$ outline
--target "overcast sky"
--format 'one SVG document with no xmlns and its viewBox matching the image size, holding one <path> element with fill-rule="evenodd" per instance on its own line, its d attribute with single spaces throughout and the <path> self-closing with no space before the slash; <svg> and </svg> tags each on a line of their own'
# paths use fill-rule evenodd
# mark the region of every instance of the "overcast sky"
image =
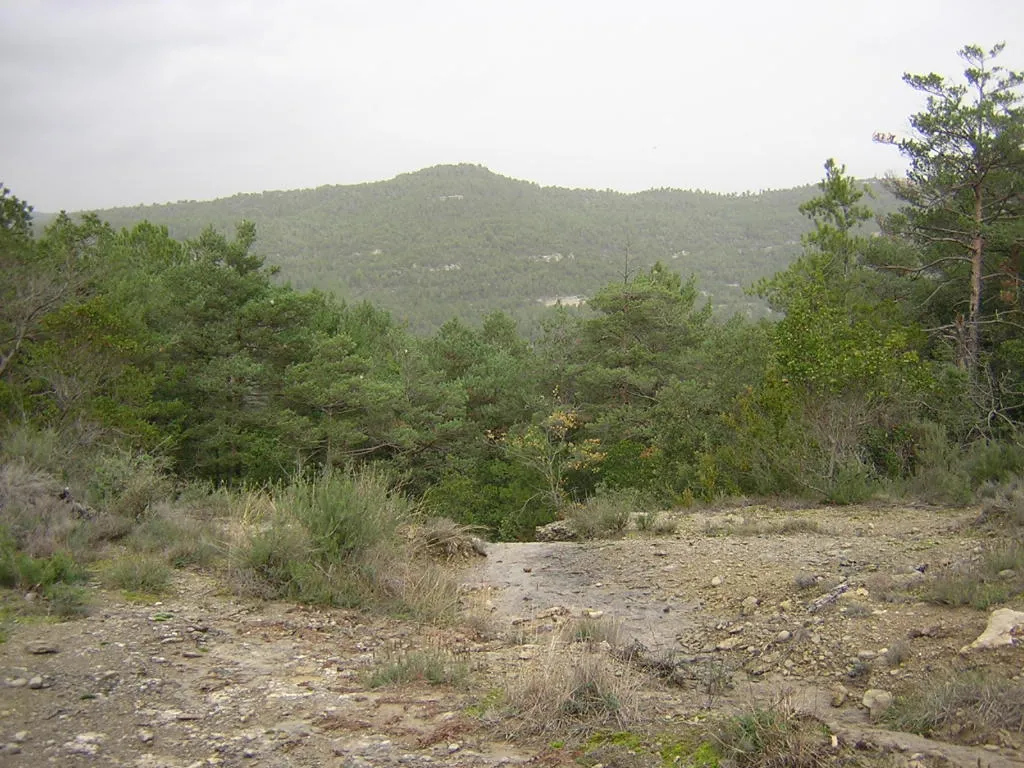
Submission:
<svg viewBox="0 0 1024 768">
<path fill-rule="evenodd" d="M 289 0 L 64 0 L 0 0 L 0 180 L 41 211 L 221 197 L 235 193 L 378 180 L 440 163 L 478 162 L 500 173 L 549 185 L 637 190 L 664 186 L 732 192 L 787 187 L 819 180 L 825 158 L 834 156 L 861 178 L 903 168 L 896 149 L 871 143 L 872 131 L 906 132 L 908 115 L 922 107 L 922 99 L 900 81 L 903 72 L 958 74 L 963 70 L 954 52 L 964 44 L 1008 42 L 1001 64 L 1024 70 L 1024 3 L 1019 0 L 732 0 Z"/>
</svg>

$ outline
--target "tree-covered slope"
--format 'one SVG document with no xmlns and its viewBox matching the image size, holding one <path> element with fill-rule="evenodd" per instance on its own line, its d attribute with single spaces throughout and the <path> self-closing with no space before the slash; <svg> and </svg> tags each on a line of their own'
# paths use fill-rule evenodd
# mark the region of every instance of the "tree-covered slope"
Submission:
<svg viewBox="0 0 1024 768">
<path fill-rule="evenodd" d="M 799 239 L 809 226 L 797 208 L 811 193 L 809 187 L 737 196 L 667 189 L 632 194 L 546 187 L 497 175 L 479 165 L 437 166 L 376 183 L 240 195 L 207 202 L 192 201 L 99 211 L 101 218 L 121 227 L 145 219 L 168 226 L 173 237 L 194 237 L 209 223 L 228 233 L 241 218 L 256 223 L 256 250 L 281 269 L 281 277 L 299 289 L 320 288 L 349 301 L 368 299 L 388 309 L 415 329 L 428 332 L 453 316 L 474 321 L 496 308 L 525 319 L 558 297 L 589 296 L 609 282 L 662 261 L 679 273 L 696 275 L 699 288 L 707 293 L 718 311 L 756 314 L 765 311 L 761 303 L 745 295 L 742 288 L 787 266 L 799 252 Z"/>
</svg>

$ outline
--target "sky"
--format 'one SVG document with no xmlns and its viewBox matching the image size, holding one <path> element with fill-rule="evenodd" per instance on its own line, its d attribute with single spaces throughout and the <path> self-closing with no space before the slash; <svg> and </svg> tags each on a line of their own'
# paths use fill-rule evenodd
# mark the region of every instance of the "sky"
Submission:
<svg viewBox="0 0 1024 768">
<path fill-rule="evenodd" d="M 833 156 L 859 178 L 902 172 L 904 165 L 896 148 L 871 142 L 873 131 L 907 135 L 910 115 L 924 108 L 923 97 L 901 82 L 904 71 L 958 77 L 964 69 L 955 52 L 965 44 L 1008 43 L 999 64 L 1024 70 L 1024 3 L 1019 0 L 856 0 L 319 0 L 0 0 L 0 181 L 40 211 L 73 210 L 221 197 L 237 193 L 376 181 L 441 163 L 475 162 L 501 174 L 549 185 L 633 191 L 663 187 L 733 192 L 786 188 L 820 180 L 825 159 Z"/>
</svg>

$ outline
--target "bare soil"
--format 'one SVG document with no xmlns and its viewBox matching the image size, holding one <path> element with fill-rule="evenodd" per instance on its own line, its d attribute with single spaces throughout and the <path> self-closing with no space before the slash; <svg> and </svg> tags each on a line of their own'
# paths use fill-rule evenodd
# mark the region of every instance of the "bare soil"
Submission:
<svg viewBox="0 0 1024 768">
<path fill-rule="evenodd" d="M 84 619 L 62 623 L 38 621 L 15 625 L 0 648 L 0 765 L 200 766 L 205 765 L 315 766 L 567 764 L 587 756 L 552 748 L 550 737 L 504 741 L 480 710 L 543 653 L 573 653 L 563 626 L 583 615 L 602 623 L 616 642 L 594 646 L 618 659 L 631 647 L 631 664 L 644 675 L 643 720 L 630 726 L 640 732 L 662 731 L 784 698 L 828 724 L 843 742 L 901 765 L 1024 765 L 1024 735 L 1004 732 L 989 745 L 950 744 L 884 730 L 860 704 L 866 689 L 903 690 L 963 667 L 984 667 L 1011 678 L 1021 675 L 1020 649 L 959 653 L 986 627 L 987 612 L 927 604 L 906 596 L 907 589 L 950 564 L 968 561 L 999 534 L 973 526 L 974 512 L 898 506 L 787 510 L 758 506 L 679 516 L 676 534 L 659 537 L 633 533 L 621 540 L 580 543 L 490 544 L 487 557 L 463 566 L 465 624 L 455 628 L 428 627 L 350 612 L 234 598 L 212 575 L 179 572 L 173 594 L 158 602 L 136 603 L 96 587 L 95 611 Z M 455 687 L 417 683 L 370 688 L 369 673 L 418 649 L 466 667 L 468 683 Z M 817 521 L 818 531 L 778 533 L 780 522 L 796 517 Z M 649 662 L 667 662 L 676 670 L 671 676 L 655 674 Z M 841 584 L 849 590 L 815 610 Z M 893 646 L 903 650 L 896 661 L 885 653 Z"/>
</svg>

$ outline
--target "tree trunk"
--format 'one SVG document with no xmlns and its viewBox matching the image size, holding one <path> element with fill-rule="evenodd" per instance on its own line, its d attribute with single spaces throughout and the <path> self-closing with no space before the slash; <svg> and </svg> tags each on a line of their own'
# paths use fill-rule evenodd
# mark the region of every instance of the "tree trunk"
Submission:
<svg viewBox="0 0 1024 768">
<path fill-rule="evenodd" d="M 976 374 L 980 359 L 980 331 L 983 265 L 982 208 L 982 190 L 976 185 L 974 189 L 974 220 L 975 230 L 971 245 L 971 276 L 970 307 L 967 334 L 966 364 L 969 372 Z"/>
</svg>

